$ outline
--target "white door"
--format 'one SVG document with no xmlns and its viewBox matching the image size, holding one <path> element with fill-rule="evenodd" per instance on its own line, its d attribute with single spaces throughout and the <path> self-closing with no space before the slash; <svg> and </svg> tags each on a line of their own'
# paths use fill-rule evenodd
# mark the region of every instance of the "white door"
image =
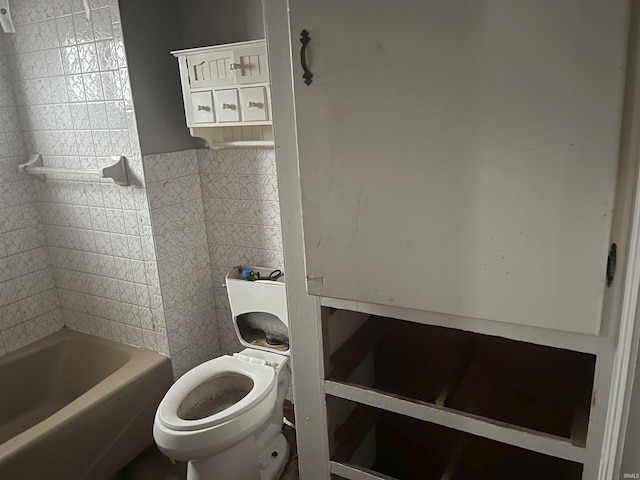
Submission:
<svg viewBox="0 0 640 480">
<path fill-rule="evenodd" d="M 308 293 L 589 334 L 599 334 L 620 131 L 629 1 L 623 0 L 510 0 L 392 1 L 290 0 L 292 39 L 305 29 L 311 34 L 307 54 L 313 78 L 310 86 L 303 83 L 299 44 L 293 44 L 296 107 Z"/>
</svg>

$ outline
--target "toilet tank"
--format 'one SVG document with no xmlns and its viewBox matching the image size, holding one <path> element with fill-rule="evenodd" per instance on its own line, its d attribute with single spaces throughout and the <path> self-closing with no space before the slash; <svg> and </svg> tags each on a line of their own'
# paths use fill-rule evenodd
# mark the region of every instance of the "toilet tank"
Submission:
<svg viewBox="0 0 640 480">
<path fill-rule="evenodd" d="M 242 278 L 241 269 L 236 267 L 226 275 L 226 287 L 229 300 L 234 328 L 241 344 L 248 347 L 277 353 L 289 356 L 288 321 L 284 275 L 274 280 L 260 280 L 250 281 Z M 250 268 L 264 276 L 268 276 L 273 270 L 272 268 L 243 266 L 244 269 Z"/>
</svg>

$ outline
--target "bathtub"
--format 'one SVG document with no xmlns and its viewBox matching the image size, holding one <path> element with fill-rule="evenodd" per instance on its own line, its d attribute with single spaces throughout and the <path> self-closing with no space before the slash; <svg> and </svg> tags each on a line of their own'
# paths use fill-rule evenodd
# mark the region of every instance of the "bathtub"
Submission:
<svg viewBox="0 0 640 480">
<path fill-rule="evenodd" d="M 152 442 L 152 427 L 155 410 L 172 382 L 173 378 L 169 359 L 151 351 L 123 345 L 65 329 L 0 358 L 0 479 L 14 480 L 25 479 L 107 479 Z"/>
</svg>

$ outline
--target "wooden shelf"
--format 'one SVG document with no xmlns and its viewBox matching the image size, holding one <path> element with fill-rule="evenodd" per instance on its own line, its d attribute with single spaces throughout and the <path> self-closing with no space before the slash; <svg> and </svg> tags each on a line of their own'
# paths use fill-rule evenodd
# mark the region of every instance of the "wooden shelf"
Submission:
<svg viewBox="0 0 640 480">
<path fill-rule="evenodd" d="M 385 411 L 397 413 L 410 417 L 472 434 L 506 444 L 579 463 L 583 463 L 585 459 L 585 449 L 572 444 L 571 440 L 520 427 L 516 428 L 505 423 L 458 411 L 452 409 L 414 400 L 373 389 L 339 382 L 327 381 L 324 386 L 327 395 L 374 407 Z"/>
<path fill-rule="evenodd" d="M 370 317 L 330 357 L 326 386 L 328 394 L 407 415 L 541 453 L 579 462 L 583 461 L 590 411 L 595 359 L 592 355 L 466 332 L 379 317 Z"/>
<path fill-rule="evenodd" d="M 515 478 L 526 480 L 554 479 L 561 480 L 578 480 L 582 478 L 582 465 L 527 451 L 510 446 L 467 435 L 463 447 L 447 480 L 511 480 Z"/>
<path fill-rule="evenodd" d="M 383 479 L 412 480 L 417 478 L 428 480 L 504 480 L 515 478 L 530 480 L 548 479 L 561 480 L 579 480 L 582 474 L 582 465 L 493 441 L 402 415 L 370 407 L 359 405 L 351 409 L 351 413 L 336 430 L 336 436 L 349 435 L 355 431 L 360 432 L 357 438 L 364 439 L 362 432 L 367 432 L 366 437 L 370 439 L 364 447 L 369 452 L 348 456 L 358 450 L 358 445 L 350 445 L 349 450 L 338 448 L 332 456 L 332 473 L 340 477 L 354 480 Z M 348 408 L 347 404 L 338 406 L 334 400 L 332 408 Z M 340 399 L 343 404 L 351 403 Z"/>
<path fill-rule="evenodd" d="M 484 337 L 478 339 L 476 353 L 454 395 L 449 396 L 444 405 L 462 411 L 569 439 L 573 432 L 580 432 L 581 439 L 573 439 L 576 444 L 584 447 L 593 379 L 594 358 L 583 354 L 497 338 Z M 576 415 L 579 410 L 583 415 Z"/>
</svg>

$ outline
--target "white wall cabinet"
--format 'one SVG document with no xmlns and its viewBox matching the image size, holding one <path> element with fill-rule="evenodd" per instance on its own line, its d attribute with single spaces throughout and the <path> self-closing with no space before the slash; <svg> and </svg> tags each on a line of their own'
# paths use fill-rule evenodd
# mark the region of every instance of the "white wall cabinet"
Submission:
<svg viewBox="0 0 640 480">
<path fill-rule="evenodd" d="M 258 147 L 273 146 L 273 140 L 266 41 L 262 40 L 176 51 L 171 53 L 178 58 L 184 100 L 186 121 L 192 135 L 204 138 L 213 149 L 227 146 L 244 147 Z"/>
<path fill-rule="evenodd" d="M 606 285 L 607 256 L 612 242 L 619 244 L 619 265 L 629 267 L 638 247 L 631 230 L 640 113 L 637 23 L 631 23 L 631 3 L 621 0 L 430 1 L 401 3 L 376 0 L 362 4 L 333 0 L 270 0 L 264 2 L 279 148 L 277 158 L 287 273 L 294 375 L 301 478 L 402 479 L 540 478 L 608 480 L 615 433 L 609 434 L 609 414 L 621 401 L 614 391 L 621 376 L 616 357 L 624 329 L 633 328 L 633 313 L 622 300 L 635 304 L 630 278 L 619 274 L 609 289 Z"/>
</svg>

